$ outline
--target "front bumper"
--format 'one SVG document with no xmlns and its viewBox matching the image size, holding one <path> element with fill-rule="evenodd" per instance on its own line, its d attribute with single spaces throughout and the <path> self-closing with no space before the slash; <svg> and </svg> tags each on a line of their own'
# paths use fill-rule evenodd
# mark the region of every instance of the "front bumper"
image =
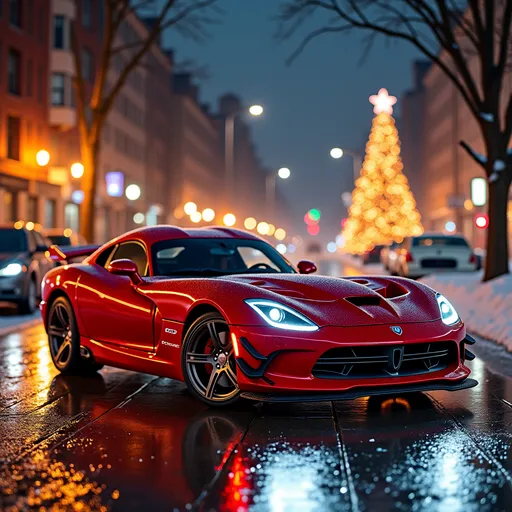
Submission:
<svg viewBox="0 0 512 512">
<path fill-rule="evenodd" d="M 237 375 L 240 388 L 243 394 L 250 394 L 248 398 L 270 395 L 291 396 L 290 400 L 301 400 L 297 397 L 306 394 L 314 400 L 322 399 L 315 395 L 344 397 L 366 396 L 390 388 L 398 390 L 404 386 L 414 391 L 418 386 L 427 389 L 437 389 L 432 386 L 446 386 L 438 389 L 453 389 L 470 375 L 470 370 L 464 364 L 464 359 L 460 354 L 468 353 L 465 346 L 474 342 L 466 333 L 462 322 L 452 327 L 445 326 L 441 321 L 419 324 L 401 324 L 404 333 L 400 336 L 394 333 L 388 325 L 349 327 L 324 327 L 315 332 L 278 332 L 275 328 L 263 326 L 250 327 L 242 326 L 229 326 L 238 339 Z M 426 342 L 434 344 L 438 342 L 451 342 L 457 344 L 457 356 L 444 368 L 419 374 L 364 378 L 357 376 L 350 378 L 317 378 L 312 373 L 314 365 L 323 354 L 332 348 L 353 347 L 397 346 Z"/>
</svg>

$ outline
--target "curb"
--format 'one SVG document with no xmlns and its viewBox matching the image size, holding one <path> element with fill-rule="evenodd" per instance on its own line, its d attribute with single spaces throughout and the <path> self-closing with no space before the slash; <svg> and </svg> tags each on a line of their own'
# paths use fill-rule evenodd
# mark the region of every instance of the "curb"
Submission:
<svg viewBox="0 0 512 512">
<path fill-rule="evenodd" d="M 26 329 L 41 324 L 42 320 L 38 318 L 33 318 L 35 319 L 28 320 L 8 327 L 0 328 L 0 337 L 3 337 L 13 333 L 14 332 Z"/>
</svg>

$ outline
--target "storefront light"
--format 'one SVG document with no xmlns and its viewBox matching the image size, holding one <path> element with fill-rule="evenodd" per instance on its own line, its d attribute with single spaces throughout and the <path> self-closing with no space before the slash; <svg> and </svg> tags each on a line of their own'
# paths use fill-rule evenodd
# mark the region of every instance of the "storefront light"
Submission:
<svg viewBox="0 0 512 512">
<path fill-rule="evenodd" d="M 124 189 L 124 174 L 119 171 L 114 171 L 106 173 L 105 178 L 106 182 L 107 194 L 111 197 L 122 197 Z"/>
</svg>

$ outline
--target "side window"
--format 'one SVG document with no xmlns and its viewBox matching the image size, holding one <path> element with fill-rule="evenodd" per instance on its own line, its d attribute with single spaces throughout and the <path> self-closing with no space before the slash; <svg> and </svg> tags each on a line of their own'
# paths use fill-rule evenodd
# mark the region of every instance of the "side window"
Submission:
<svg viewBox="0 0 512 512">
<path fill-rule="evenodd" d="M 29 249 L 31 252 L 35 251 L 37 243 L 36 244 L 36 239 L 33 231 L 26 231 L 27 235 L 28 245 Z"/>
<path fill-rule="evenodd" d="M 139 243 L 135 242 L 126 242 L 119 245 L 113 256 L 112 260 L 124 259 L 128 259 L 132 261 L 136 264 L 138 271 L 141 276 L 147 275 L 148 261 L 146 252 L 144 248 Z"/>
<path fill-rule="evenodd" d="M 103 267 L 106 267 L 109 262 L 109 257 L 112 253 L 115 248 L 115 245 L 106 249 L 97 256 L 96 260 L 96 264 L 97 264 Z"/>
</svg>

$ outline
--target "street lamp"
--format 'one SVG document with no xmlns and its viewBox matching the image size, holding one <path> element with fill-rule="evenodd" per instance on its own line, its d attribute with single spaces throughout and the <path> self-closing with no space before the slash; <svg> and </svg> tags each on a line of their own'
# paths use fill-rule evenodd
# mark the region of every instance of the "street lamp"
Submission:
<svg viewBox="0 0 512 512">
<path fill-rule="evenodd" d="M 266 196 L 267 210 L 274 219 L 275 213 L 276 190 L 277 184 L 277 178 L 284 179 L 288 179 L 291 174 L 290 168 L 283 167 L 278 170 L 277 174 L 269 173 L 266 176 Z"/>
<path fill-rule="evenodd" d="M 36 157 L 36 161 L 39 166 L 43 167 L 47 165 L 49 163 L 50 159 L 50 155 L 48 151 L 45 150 L 41 150 L 37 152 Z"/>
<path fill-rule="evenodd" d="M 360 172 L 362 165 L 362 156 L 356 151 L 349 150 L 345 149 L 346 150 L 336 147 L 331 149 L 330 154 L 333 159 L 340 159 L 346 154 L 352 157 L 353 162 L 354 182 L 359 178 Z"/>
<path fill-rule="evenodd" d="M 227 115 L 225 121 L 225 188 L 229 207 L 233 198 L 234 186 L 234 161 L 235 155 L 234 153 L 235 121 L 238 116 L 246 111 L 246 109 L 240 109 Z M 261 105 L 251 105 L 248 109 L 249 114 L 255 117 L 258 117 L 262 115 L 264 110 Z"/>
</svg>

